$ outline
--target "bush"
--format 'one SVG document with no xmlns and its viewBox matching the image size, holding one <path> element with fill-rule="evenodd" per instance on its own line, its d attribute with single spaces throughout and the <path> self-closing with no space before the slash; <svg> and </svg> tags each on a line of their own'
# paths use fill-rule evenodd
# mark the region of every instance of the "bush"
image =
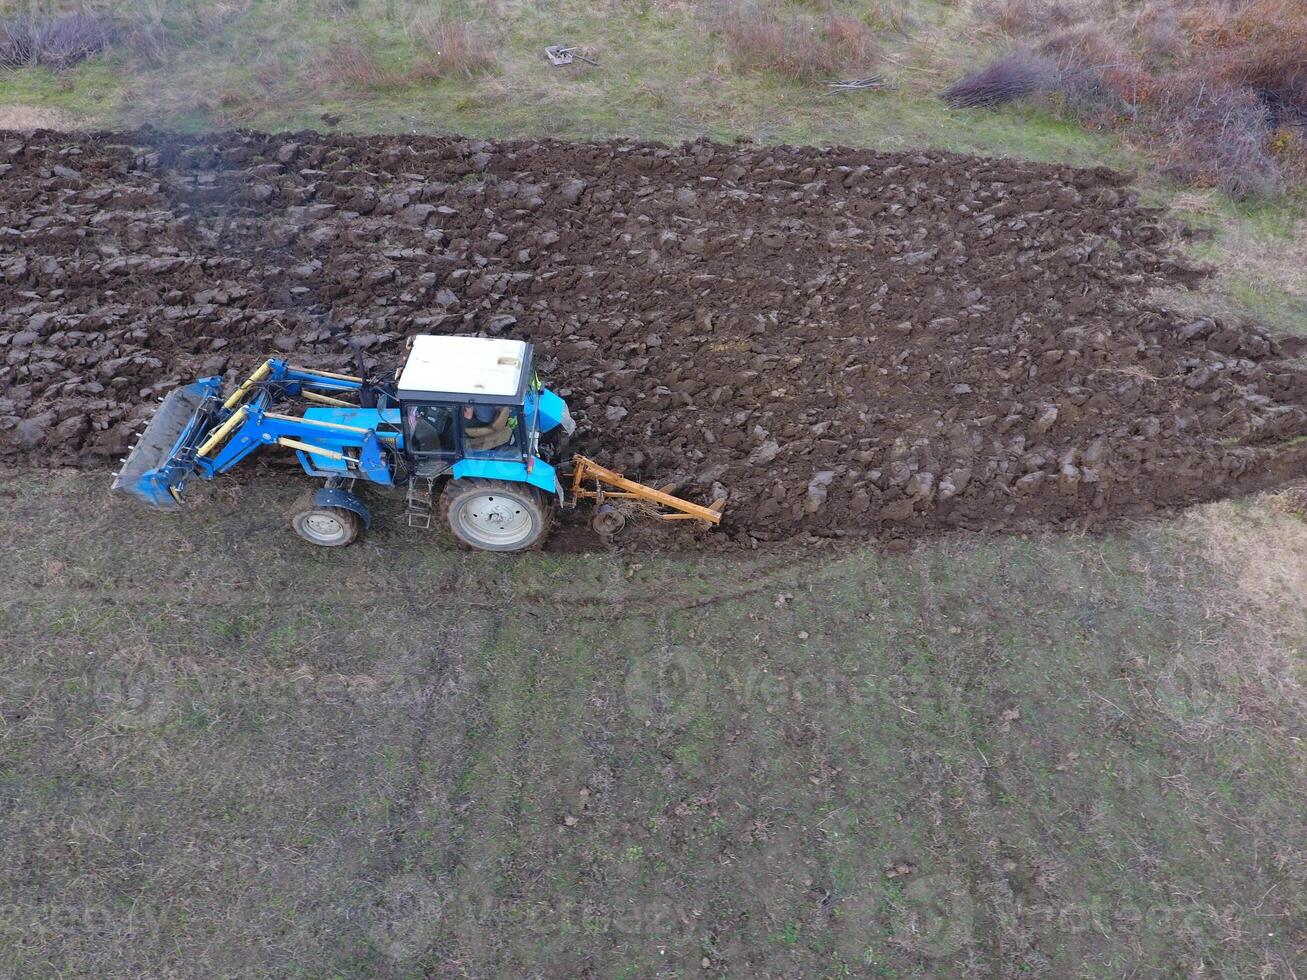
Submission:
<svg viewBox="0 0 1307 980">
<path fill-rule="evenodd" d="M 339 43 L 330 48 L 313 77 L 314 85 L 326 87 L 337 87 L 343 86 L 365 89 L 392 87 L 403 83 L 404 79 L 396 73 L 384 68 L 371 53 L 357 44 Z"/>
<path fill-rule="evenodd" d="M 1036 50 L 1037 54 L 1056 61 L 1057 71 L 1051 83 L 1063 109 L 1083 121 L 1093 123 L 1110 120 L 1131 110 L 1137 100 L 1139 75 L 1132 57 L 1097 24 L 1087 23 L 1052 34 Z"/>
<path fill-rule="evenodd" d="M 140 62 L 148 68 L 158 68 L 166 64 L 173 51 L 173 39 L 166 25 L 159 21 L 149 21 L 132 25 L 126 39 L 127 46 Z"/>
<path fill-rule="evenodd" d="M 186 55 L 190 51 L 221 44 L 235 22 L 248 11 L 251 0 L 205 0 L 201 3 L 162 3 L 136 0 L 132 15 L 126 19 L 124 40 L 127 47 L 146 68 L 158 68 Z"/>
<path fill-rule="evenodd" d="M 1283 173 L 1301 186 L 1307 186 L 1307 118 L 1301 124 L 1289 126 L 1282 125 L 1272 134 L 1270 149 Z"/>
<path fill-rule="evenodd" d="M 1162 154 L 1165 169 L 1176 177 L 1243 197 L 1275 195 L 1288 183 L 1307 180 L 1303 148 L 1307 141 L 1307 2 L 1300 0 L 1149 0 L 1137 4 L 1114 0 L 1082 0 L 1070 5 L 1052 0 L 989 0 L 986 15 L 1003 32 L 1030 36 L 1023 46 L 951 86 L 941 94 L 954 107 L 995 105 L 1032 96 L 1047 97 L 1050 104 L 1084 123 L 1122 129 Z"/>
<path fill-rule="evenodd" d="M 440 19 L 420 21 L 412 32 L 425 51 L 419 58 L 414 74 L 421 78 L 432 78 L 456 76 L 472 77 L 490 71 L 495 65 L 494 51 L 489 38 L 482 32 L 467 23 Z"/>
<path fill-rule="evenodd" d="M 1052 58 L 1022 49 L 1018 49 L 953 84 L 941 94 L 950 106 L 957 108 L 994 106 L 1013 101 L 1038 93 L 1046 93 L 1055 89 L 1061 73 L 1058 64 Z"/>
<path fill-rule="evenodd" d="M 75 12 L 62 15 L 25 15 L 0 19 L 0 67 L 13 68 L 28 66 L 42 66 L 57 70 L 63 70 L 97 54 L 114 42 L 117 33 L 114 23 L 109 17 L 85 12 Z"/>
<path fill-rule="evenodd" d="M 1189 38 L 1182 25 L 1180 13 L 1172 7 L 1149 5 L 1133 21 L 1134 45 L 1145 59 L 1154 64 L 1179 58 L 1185 55 L 1189 48 Z"/>
<path fill-rule="evenodd" d="M 1128 56 L 1119 44 L 1098 25 L 1087 23 L 1053 33 L 1044 39 L 1035 50 L 1039 53 L 1056 59 L 1066 67 L 1103 68 L 1124 63 Z"/>
<path fill-rule="evenodd" d="M 718 11 L 715 28 L 723 38 L 733 63 L 742 70 L 771 71 L 799 81 L 829 79 L 843 72 L 868 68 L 876 54 L 877 46 L 870 28 L 858 18 L 830 14 L 818 17 L 782 18 L 769 7 L 747 4 L 729 3 Z"/>
<path fill-rule="evenodd" d="M 1142 121 L 1151 127 L 1166 148 L 1163 171 L 1197 185 L 1216 187 L 1237 198 L 1274 196 L 1283 189 L 1282 176 L 1271 148 L 1272 129 L 1270 116 L 1262 99 L 1251 88 L 1222 84 L 1213 85 L 1205 78 L 1192 75 L 1176 75 L 1160 83 L 1155 101 Z"/>
<path fill-rule="evenodd" d="M 949 87 L 941 94 L 950 105 L 959 108 L 997 105 L 1036 95 L 1048 96 L 1058 109 L 1088 122 L 1099 117 L 1110 119 L 1133 110 L 1142 78 L 1129 54 L 1096 24 L 1086 23 L 1054 32 L 1033 48 L 1021 47 Z"/>
<path fill-rule="evenodd" d="M 1023 36 L 1041 33 L 1048 30 L 1066 27 L 1079 21 L 1086 13 L 1083 8 L 1089 5 L 1088 0 L 1070 0 L 1064 3 L 1053 0 L 997 0 L 989 6 L 989 17 L 1003 33 L 1015 36 Z"/>
<path fill-rule="evenodd" d="M 1195 39 L 1194 65 L 1206 74 L 1230 84 L 1250 87 L 1260 93 L 1273 113 L 1287 112 L 1293 121 L 1300 112 L 1307 116 L 1307 6 L 1299 0 L 1257 0 L 1223 21 L 1199 30 Z"/>
</svg>

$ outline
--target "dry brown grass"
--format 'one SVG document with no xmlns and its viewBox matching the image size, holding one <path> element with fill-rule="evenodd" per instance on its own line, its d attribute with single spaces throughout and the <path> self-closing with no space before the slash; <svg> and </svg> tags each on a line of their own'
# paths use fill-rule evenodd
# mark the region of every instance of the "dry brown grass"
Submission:
<svg viewBox="0 0 1307 980">
<path fill-rule="evenodd" d="M 1268 505 L 1275 511 L 1289 515 L 1301 521 L 1307 522 L 1307 481 L 1301 485 L 1290 487 L 1268 496 Z"/>
<path fill-rule="evenodd" d="M 492 71 L 497 64 L 489 32 L 468 23 L 433 17 L 422 17 L 409 24 L 408 33 L 417 50 L 412 69 L 399 70 L 383 65 L 372 52 L 357 43 L 338 43 L 329 49 L 308 80 L 315 89 L 349 89 L 372 90 L 406 86 L 419 82 L 451 77 L 472 77 Z"/>
<path fill-rule="evenodd" d="M 1307 493 L 1307 486 L 1278 492 L 1250 505 L 1224 501 L 1192 511 L 1178 528 L 1181 536 L 1217 574 L 1218 581 L 1204 591 L 1203 619 L 1217 625 L 1233 625 L 1243 642 L 1225 645 L 1212 661 L 1226 690 L 1239 692 L 1235 709 L 1246 719 L 1252 717 L 1273 726 L 1307 721 L 1307 576 L 1307 523 L 1303 514 Z M 1221 720 L 1215 715 L 1195 721 L 1210 727 Z"/>
<path fill-rule="evenodd" d="M 878 47 L 874 34 L 865 22 L 855 17 L 830 13 L 817 16 L 784 16 L 770 5 L 730 1 L 717 9 L 713 18 L 713 28 L 723 39 L 732 62 L 737 69 L 748 71 L 769 71 L 799 81 L 812 81 L 832 78 L 842 73 L 869 68 L 876 58 Z"/>
<path fill-rule="evenodd" d="M 464 77 L 471 78 L 495 69 L 496 61 L 492 40 L 487 31 L 465 22 L 440 18 L 424 17 L 411 27 L 411 33 L 421 50 L 414 73 L 418 78 Z"/>
<path fill-rule="evenodd" d="M 311 84 L 318 88 L 330 88 L 345 87 L 359 89 L 375 89 L 393 87 L 404 83 L 405 79 L 402 75 L 382 66 L 373 54 L 357 44 L 339 43 L 330 48 L 311 77 Z"/>
<path fill-rule="evenodd" d="M 267 93 L 283 92 L 286 88 L 288 83 L 287 72 L 281 60 L 271 54 L 259 60 L 254 67 L 254 76 L 263 91 Z"/>
<path fill-rule="evenodd" d="M 163 4 L 145 0 L 122 3 L 123 38 L 124 46 L 146 69 L 156 69 L 184 56 L 189 51 L 204 48 L 221 42 L 231 24 L 247 12 L 251 0 L 209 0 L 195 5 Z"/>
<path fill-rule="evenodd" d="M 1003 33 L 1013 36 L 1028 36 L 1066 28 L 1082 21 L 1101 11 L 1104 4 L 1091 0 L 1010 0 L 994 0 L 982 6 L 982 15 Z"/>
<path fill-rule="evenodd" d="M 1307 220 L 1299 220 L 1293 240 L 1259 238 L 1236 229 L 1226 232 L 1227 247 L 1221 270 L 1222 275 L 1238 274 L 1271 278 L 1289 295 L 1307 298 Z"/>
<path fill-rule="evenodd" d="M 75 128 L 75 120 L 66 112 L 50 107 L 0 103 L 0 129 L 6 130 L 31 131 L 40 129 L 57 130 L 70 130 Z"/>
</svg>

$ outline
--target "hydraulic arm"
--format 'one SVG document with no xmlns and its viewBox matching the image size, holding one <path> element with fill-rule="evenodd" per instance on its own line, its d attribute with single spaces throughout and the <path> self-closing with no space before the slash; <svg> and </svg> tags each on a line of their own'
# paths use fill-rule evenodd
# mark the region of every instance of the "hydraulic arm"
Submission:
<svg viewBox="0 0 1307 980">
<path fill-rule="evenodd" d="M 224 400 L 219 377 L 203 378 L 168 395 L 115 478 L 114 489 L 129 491 L 155 507 L 179 503 L 186 481 L 193 476 L 209 479 L 227 471 L 260 447 L 276 445 L 295 450 L 310 459 L 316 457 L 345 463 L 349 474 L 389 486 L 394 477 L 382 443 L 396 444 L 401 435 L 365 427 L 300 417 L 271 411 L 278 404 L 297 398 L 318 404 L 354 408 L 367 384 L 359 377 L 294 367 L 279 359 L 269 358 Z"/>
</svg>

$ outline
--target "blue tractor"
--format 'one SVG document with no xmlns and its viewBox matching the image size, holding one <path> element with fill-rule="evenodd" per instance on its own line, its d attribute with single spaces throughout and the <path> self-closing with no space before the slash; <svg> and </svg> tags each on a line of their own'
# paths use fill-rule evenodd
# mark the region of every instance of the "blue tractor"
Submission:
<svg viewBox="0 0 1307 980">
<path fill-rule="evenodd" d="M 422 335 L 413 338 L 408 359 L 393 383 L 370 382 L 361 377 L 295 367 L 271 357 L 229 395 L 223 395 L 221 377 L 202 378 L 169 394 L 117 474 L 113 486 L 157 508 L 177 507 L 190 478 L 213 479 L 263 447 L 277 446 L 293 450 L 306 473 L 324 482 L 295 505 L 290 524 L 303 539 L 322 546 L 346 546 L 371 524 L 369 509 L 354 491 L 358 482 L 404 489 L 408 525 L 427 528 L 438 516 L 464 545 L 489 551 L 516 552 L 539 546 L 550 528 L 554 504 L 564 502 L 563 485 L 553 463 L 575 426 L 564 399 L 541 385 L 532 365 L 532 345 L 518 340 Z"/>
</svg>

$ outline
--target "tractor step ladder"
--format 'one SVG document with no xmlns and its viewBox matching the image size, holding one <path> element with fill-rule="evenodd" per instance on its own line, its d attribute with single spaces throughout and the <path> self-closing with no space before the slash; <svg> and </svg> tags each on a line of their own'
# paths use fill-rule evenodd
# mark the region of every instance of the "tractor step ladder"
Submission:
<svg viewBox="0 0 1307 980">
<path fill-rule="evenodd" d="M 408 481 L 405 506 L 406 519 L 409 527 L 419 529 L 430 529 L 433 517 L 434 478 L 413 476 Z"/>
</svg>

